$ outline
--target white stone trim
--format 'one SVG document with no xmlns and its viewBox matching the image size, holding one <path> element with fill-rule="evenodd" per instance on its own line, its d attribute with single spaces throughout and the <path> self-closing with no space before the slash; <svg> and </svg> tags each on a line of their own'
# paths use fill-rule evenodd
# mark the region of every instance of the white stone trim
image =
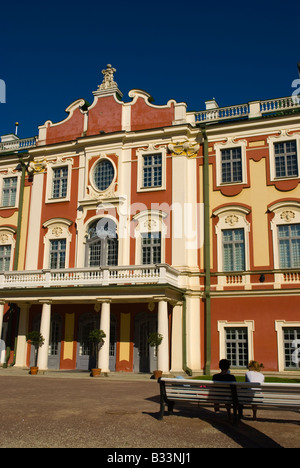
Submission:
<svg viewBox="0 0 300 468">
<path fill-rule="evenodd" d="M 42 226 L 48 229 L 48 231 L 44 237 L 44 246 L 43 269 L 51 268 L 49 263 L 50 259 L 50 240 L 66 239 L 66 251 L 65 268 L 69 268 L 70 244 L 71 244 L 72 236 L 69 231 L 69 227 L 71 226 L 72 222 L 66 219 L 62 218 L 54 218 L 45 222 Z"/>
<path fill-rule="evenodd" d="M 11 247 L 11 253 L 9 269 L 10 271 L 13 270 L 14 256 L 15 246 L 16 242 L 14 238 L 15 230 L 9 227 L 5 226 L 1 226 L 0 229 L 0 246 L 3 245 L 10 245 Z"/>
<path fill-rule="evenodd" d="M 241 140 L 235 141 L 235 137 L 228 137 L 226 142 L 215 143 L 214 147 L 216 156 L 216 185 L 219 186 L 237 185 L 246 184 L 248 179 L 247 170 L 246 158 L 246 154 L 247 140 Z M 221 151 L 225 149 L 235 148 L 236 147 L 241 147 L 242 171 L 242 181 L 238 182 L 227 182 L 223 183 L 222 178 Z"/>
<path fill-rule="evenodd" d="M 250 224 L 246 219 L 246 215 L 250 213 L 250 210 L 244 207 L 238 206 L 225 206 L 213 212 L 213 215 L 219 217 L 219 221 L 215 227 L 215 231 L 217 238 L 217 267 L 219 272 L 224 272 L 223 259 L 223 252 L 222 231 L 226 229 L 244 229 L 245 251 L 245 269 L 247 272 L 250 268 L 249 247 L 249 240 Z"/>
<path fill-rule="evenodd" d="M 285 362 L 284 354 L 283 335 L 283 329 L 287 327 L 289 328 L 300 327 L 300 321 L 298 322 L 290 322 L 283 320 L 275 320 L 275 330 L 277 334 L 277 344 L 278 366 L 278 371 L 281 372 L 285 370 L 284 362 Z"/>
<path fill-rule="evenodd" d="M 73 159 L 69 158 L 65 159 L 62 157 L 57 157 L 55 161 L 50 161 L 47 165 L 47 175 L 46 186 L 45 203 L 58 203 L 68 201 L 70 201 L 71 193 L 71 183 L 72 173 Z M 53 170 L 56 169 L 62 168 L 64 167 L 68 167 L 67 188 L 67 193 L 65 197 L 59 198 L 55 198 L 52 196 L 53 188 Z"/>
<path fill-rule="evenodd" d="M 294 201 L 285 201 L 276 203 L 270 207 L 269 206 L 269 211 L 274 213 L 274 217 L 271 221 L 270 225 L 272 233 L 273 249 L 274 269 L 279 269 L 280 267 L 279 255 L 278 232 L 278 226 L 288 224 L 300 224 L 300 202 Z"/>
<path fill-rule="evenodd" d="M 165 263 L 165 241 L 167 234 L 167 227 L 163 220 L 168 216 L 167 213 L 157 210 L 148 210 L 139 213 L 132 218 L 138 222 L 134 233 L 136 241 L 135 254 L 135 265 L 142 265 L 142 234 L 150 232 L 161 232 L 161 263 Z"/>
<path fill-rule="evenodd" d="M 229 322 L 225 320 L 218 321 L 219 343 L 219 360 L 226 358 L 226 335 L 225 328 L 247 328 L 248 344 L 248 361 L 253 360 L 254 358 L 254 345 L 253 336 L 255 329 L 255 324 L 253 320 L 246 320 L 239 322 Z"/>
<path fill-rule="evenodd" d="M 289 134 L 287 130 L 281 130 L 279 135 L 272 135 L 267 138 L 267 143 L 269 146 L 269 154 L 270 176 L 270 181 L 282 180 L 282 181 L 294 179 L 299 179 L 300 175 L 300 134 L 298 133 Z M 288 141 L 290 140 L 296 140 L 297 159 L 298 169 L 298 176 L 276 177 L 275 164 L 275 158 L 274 143 L 278 143 Z"/>
<path fill-rule="evenodd" d="M 166 146 L 160 146 L 158 149 L 156 144 L 149 144 L 147 148 L 139 148 L 136 153 L 138 165 L 137 166 L 137 192 L 148 192 L 166 190 L 166 156 L 167 150 Z M 154 154 L 162 154 L 162 185 L 155 187 L 143 187 L 143 157 L 149 155 Z"/>
</svg>

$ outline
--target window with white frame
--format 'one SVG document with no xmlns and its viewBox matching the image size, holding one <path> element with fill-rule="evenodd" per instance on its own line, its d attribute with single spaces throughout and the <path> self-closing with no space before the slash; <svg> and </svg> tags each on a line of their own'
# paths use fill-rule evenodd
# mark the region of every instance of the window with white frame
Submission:
<svg viewBox="0 0 300 468">
<path fill-rule="evenodd" d="M 230 362 L 232 367 L 247 367 L 249 361 L 248 342 L 248 331 L 246 327 L 239 327 L 237 328 L 229 327 L 225 329 L 225 335 L 226 357 Z"/>
<path fill-rule="evenodd" d="M 243 184 L 247 183 L 246 148 L 247 144 L 246 140 L 241 140 L 235 141 L 235 138 L 229 137 L 225 143 L 216 143 L 214 146 L 216 153 L 216 180 L 217 186 L 235 184 Z"/>
<path fill-rule="evenodd" d="M 250 360 L 254 359 L 253 335 L 254 331 L 254 321 L 246 320 L 241 322 L 234 322 L 220 321 L 218 322 L 219 342 L 219 358 L 221 359 L 225 358 L 229 360 L 233 368 L 246 368 Z"/>
<path fill-rule="evenodd" d="M 102 218 L 93 222 L 88 229 L 88 234 L 86 244 L 86 263 L 88 267 L 113 266 L 118 265 L 118 244 L 117 227 L 114 221 L 109 218 Z"/>
<path fill-rule="evenodd" d="M 219 218 L 215 228 L 217 239 L 217 247 L 218 271 L 222 272 L 247 271 L 249 268 L 249 237 L 250 225 L 246 218 L 247 214 L 250 212 L 248 208 L 240 206 L 229 206 L 227 207 L 223 207 L 214 211 L 213 215 Z"/>
<path fill-rule="evenodd" d="M 245 271 L 245 252 L 244 229 L 226 229 L 222 230 L 223 240 L 223 272 L 234 271 Z"/>
<path fill-rule="evenodd" d="M 47 162 L 47 173 L 46 190 L 45 203 L 56 203 L 65 202 L 70 200 L 71 192 L 71 179 L 73 160 L 72 158 L 64 158 L 59 156 L 54 160 Z"/>
<path fill-rule="evenodd" d="M 157 264 L 165 262 L 165 244 L 168 228 L 164 221 L 168 217 L 167 213 L 157 210 L 142 211 L 133 217 L 134 221 L 138 223 L 136 226 L 135 231 L 136 244 L 135 261 L 137 265 Z"/>
<path fill-rule="evenodd" d="M 4 177 L 2 183 L 2 193 L 1 206 L 4 207 L 13 207 L 16 205 L 17 183 L 18 178 L 16 177 Z"/>
<path fill-rule="evenodd" d="M 161 232 L 149 232 L 147 233 L 142 233 L 142 265 L 153 264 L 161 264 Z"/>
<path fill-rule="evenodd" d="M 287 225 L 278 225 L 278 237 L 279 259 L 279 267 L 283 269 L 286 268 L 300 268 L 300 224 L 291 224 Z"/>
<path fill-rule="evenodd" d="M 148 188 L 161 187 L 162 183 L 162 153 L 155 153 L 157 154 L 143 155 L 143 187 Z"/>
<path fill-rule="evenodd" d="M 147 149 L 142 148 L 137 150 L 138 165 L 137 184 L 137 191 L 149 191 L 164 190 L 166 187 L 166 147 L 156 148 L 155 144 L 150 144 Z"/>
<path fill-rule="evenodd" d="M 298 164 L 297 151 L 296 140 L 291 140 L 278 143 L 274 143 L 275 163 L 275 170 L 276 178 L 298 177 Z"/>
<path fill-rule="evenodd" d="M 300 361 L 299 357 L 300 339 L 300 327 L 283 327 L 283 337 L 284 359 L 284 367 L 287 369 L 294 369 L 300 367 L 299 363 Z"/>
<path fill-rule="evenodd" d="M 43 268 L 58 269 L 69 268 L 69 263 L 70 245 L 72 237 L 71 233 L 69 232 L 69 228 L 72 224 L 72 221 L 64 218 L 52 218 L 44 223 L 43 227 L 49 229 L 44 237 L 44 251 Z"/>
<path fill-rule="evenodd" d="M 230 148 L 221 150 L 221 163 L 222 183 L 235 183 L 243 181 L 242 166 L 242 154 L 241 147 L 234 148 Z"/>
<path fill-rule="evenodd" d="M 300 322 L 289 322 L 281 320 L 275 320 L 275 329 L 277 333 L 277 341 L 278 363 L 278 371 L 291 370 L 300 370 Z"/>
<path fill-rule="evenodd" d="M 271 227 L 273 242 L 273 247 L 274 269 L 285 269 L 300 268 L 300 202 L 294 201 L 285 201 L 276 203 L 269 207 L 269 212 L 274 213 L 274 215 L 271 221 Z"/>
<path fill-rule="evenodd" d="M 68 166 L 62 166 L 64 167 L 53 168 L 52 185 L 52 198 L 64 198 L 67 196 L 68 178 Z"/>
<path fill-rule="evenodd" d="M 94 167 L 93 172 L 93 183 L 97 190 L 102 191 L 104 191 L 112 184 L 115 174 L 114 166 L 110 160 L 106 158 L 102 158 Z"/>
<path fill-rule="evenodd" d="M 280 136 L 270 136 L 267 141 L 269 145 L 270 175 L 271 181 L 290 179 L 294 179 L 299 177 L 300 138 L 300 134 L 296 133 L 292 134 L 285 130 L 282 130 Z"/>
<path fill-rule="evenodd" d="M 61 269 L 65 268 L 66 258 L 66 239 L 53 239 L 51 240 L 50 241 L 50 259 L 49 263 L 50 269 Z"/>
<path fill-rule="evenodd" d="M 0 245 L 0 271 L 8 271 L 10 270 L 11 262 L 12 246 L 10 245 Z"/>
</svg>

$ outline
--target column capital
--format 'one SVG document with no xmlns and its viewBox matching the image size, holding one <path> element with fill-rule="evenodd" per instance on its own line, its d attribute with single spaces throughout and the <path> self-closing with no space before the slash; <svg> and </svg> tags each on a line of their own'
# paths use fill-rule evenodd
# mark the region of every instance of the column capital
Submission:
<svg viewBox="0 0 300 468">
<path fill-rule="evenodd" d="M 106 303 L 111 303 L 112 301 L 112 299 L 110 298 L 98 298 L 97 297 L 96 302 L 101 304 Z"/>
<path fill-rule="evenodd" d="M 41 299 L 37 302 L 40 304 L 47 304 L 51 305 L 52 303 L 52 299 Z"/>
<path fill-rule="evenodd" d="M 168 302 L 168 298 L 164 296 L 156 296 L 152 298 L 154 299 L 153 300 L 156 302 Z"/>
<path fill-rule="evenodd" d="M 0 305 L 5 305 L 6 304 L 6 300 L 4 299 L 0 299 Z"/>
</svg>

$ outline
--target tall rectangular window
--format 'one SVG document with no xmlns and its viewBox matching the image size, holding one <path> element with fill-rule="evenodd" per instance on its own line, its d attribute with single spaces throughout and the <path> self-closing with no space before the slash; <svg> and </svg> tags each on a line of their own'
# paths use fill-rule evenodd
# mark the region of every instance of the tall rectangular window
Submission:
<svg viewBox="0 0 300 468">
<path fill-rule="evenodd" d="M 142 264 L 145 265 L 153 264 L 157 264 L 161 263 L 161 232 L 151 232 L 142 234 Z"/>
<path fill-rule="evenodd" d="M 0 271 L 9 271 L 10 267 L 11 253 L 11 245 L 3 245 L 1 246 L 0 247 Z"/>
<path fill-rule="evenodd" d="M 143 156 L 143 188 L 158 187 L 162 187 L 162 154 L 153 154 L 151 155 L 147 155 Z"/>
<path fill-rule="evenodd" d="M 4 179 L 3 177 L 2 198 L 2 207 L 15 206 L 16 202 L 17 182 L 17 177 L 5 177 Z"/>
<path fill-rule="evenodd" d="M 52 190 L 52 198 L 65 198 L 67 194 L 68 171 L 68 167 L 62 167 L 60 168 L 55 168 L 53 169 Z"/>
<path fill-rule="evenodd" d="M 244 233 L 244 229 L 230 229 L 222 231 L 223 237 L 223 271 L 245 271 L 245 250 Z"/>
<path fill-rule="evenodd" d="M 221 177 L 222 183 L 235 183 L 243 181 L 242 168 L 242 157 L 241 146 L 236 148 L 232 148 L 221 150 L 221 172 L 222 176 Z"/>
<path fill-rule="evenodd" d="M 285 368 L 299 368 L 298 355 L 298 349 L 300 346 L 300 327 L 295 328 L 291 328 L 283 327 L 283 338 L 284 342 L 283 344 L 284 348 L 284 352 Z"/>
<path fill-rule="evenodd" d="M 225 329 L 226 343 L 226 357 L 230 362 L 232 367 L 247 367 L 248 363 L 248 337 L 247 328 L 245 327 L 235 328 L 231 327 Z"/>
<path fill-rule="evenodd" d="M 50 269 L 61 269 L 65 268 L 66 252 L 66 239 L 59 239 L 57 240 L 50 240 Z"/>
<path fill-rule="evenodd" d="M 297 155 L 296 140 L 291 140 L 293 141 L 282 142 L 274 144 L 275 160 L 275 171 L 276 177 L 298 177 L 298 162 Z"/>
<path fill-rule="evenodd" d="M 279 264 L 280 268 L 300 268 L 300 224 L 293 224 L 291 225 L 279 225 L 278 228 L 279 255 Z"/>
</svg>

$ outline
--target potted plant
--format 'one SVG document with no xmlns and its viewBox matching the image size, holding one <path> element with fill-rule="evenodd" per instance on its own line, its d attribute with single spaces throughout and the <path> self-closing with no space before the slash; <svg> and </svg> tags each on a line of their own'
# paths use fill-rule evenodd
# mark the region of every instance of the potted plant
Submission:
<svg viewBox="0 0 300 468">
<path fill-rule="evenodd" d="M 35 347 L 35 365 L 30 367 L 30 374 L 35 376 L 38 372 L 37 362 L 38 356 L 38 352 L 39 348 L 43 345 L 45 340 L 43 336 L 41 335 L 39 331 L 30 331 L 26 336 L 26 342 Z"/>
<path fill-rule="evenodd" d="M 155 333 L 151 333 L 148 338 L 148 342 L 151 347 L 155 348 L 155 352 L 156 358 L 158 355 L 158 348 L 160 345 L 163 339 L 163 335 L 162 335 L 157 332 L 153 332 Z M 157 369 L 152 373 L 154 374 L 154 378 L 157 379 L 162 376 L 162 371 L 160 370 L 158 370 L 158 359 L 157 362 Z"/>
<path fill-rule="evenodd" d="M 89 337 L 89 341 L 91 344 L 91 355 L 95 357 L 96 362 L 95 366 L 96 367 L 91 369 L 92 375 L 93 377 L 100 376 L 101 372 L 101 370 L 98 366 L 98 362 L 99 352 L 104 343 L 104 339 L 106 336 L 105 332 L 103 330 L 95 329 L 90 332 Z"/>
</svg>

